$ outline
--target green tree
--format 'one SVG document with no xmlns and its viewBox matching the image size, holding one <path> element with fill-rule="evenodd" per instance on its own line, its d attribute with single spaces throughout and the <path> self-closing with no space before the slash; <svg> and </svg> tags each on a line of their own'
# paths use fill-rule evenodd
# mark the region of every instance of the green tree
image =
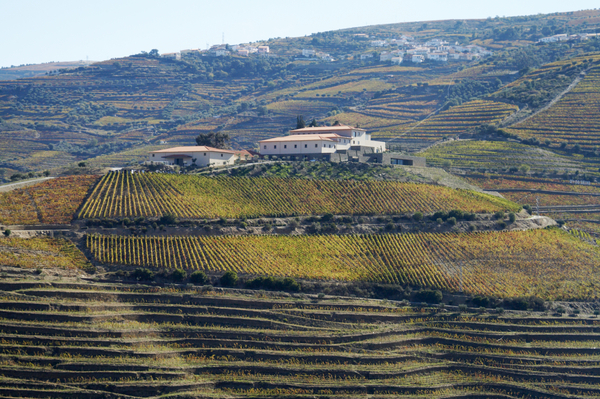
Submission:
<svg viewBox="0 0 600 399">
<path fill-rule="evenodd" d="M 297 118 L 297 122 L 296 129 L 301 129 L 306 127 L 304 119 L 302 115 L 298 115 Z"/>
<path fill-rule="evenodd" d="M 152 57 L 157 57 L 159 56 L 159 52 L 158 49 L 153 49 L 147 54 Z"/>
<path fill-rule="evenodd" d="M 318 126 L 317 123 L 316 119 L 314 117 L 313 119 L 309 125 L 309 127 L 316 127 Z"/>
<path fill-rule="evenodd" d="M 176 269 L 171 273 L 170 277 L 173 281 L 177 282 L 181 282 L 185 280 L 187 276 L 187 272 L 185 270 L 181 269 Z"/>
<path fill-rule="evenodd" d="M 193 284 L 200 285 L 205 285 L 208 281 L 208 276 L 202 271 L 194 271 L 190 276 L 190 280 Z"/>
<path fill-rule="evenodd" d="M 220 278 L 220 282 L 222 286 L 229 287 L 235 286 L 237 284 L 238 278 L 237 273 L 234 271 L 228 271 Z"/>
<path fill-rule="evenodd" d="M 217 132 L 213 133 L 209 133 L 201 134 L 196 137 L 196 142 L 198 146 L 204 146 L 216 148 L 221 149 L 226 149 L 230 148 L 229 144 L 230 138 L 227 133 L 221 133 Z"/>
<path fill-rule="evenodd" d="M 7 229 L 3 232 L 4 236 L 9 237 L 11 234 L 11 230 L 9 229 Z"/>
</svg>

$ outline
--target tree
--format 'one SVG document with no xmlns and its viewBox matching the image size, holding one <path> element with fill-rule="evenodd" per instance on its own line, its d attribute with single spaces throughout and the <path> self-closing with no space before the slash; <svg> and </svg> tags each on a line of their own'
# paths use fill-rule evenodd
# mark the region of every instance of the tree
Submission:
<svg viewBox="0 0 600 399">
<path fill-rule="evenodd" d="M 187 276 L 187 272 L 185 270 L 181 269 L 175 269 L 171 274 L 170 276 L 173 281 L 177 282 L 181 282 L 185 280 Z"/>
<path fill-rule="evenodd" d="M 159 51 L 156 49 L 152 49 L 148 54 L 149 56 L 154 57 L 158 57 L 159 55 Z"/>
<path fill-rule="evenodd" d="M 86 167 L 86 163 L 84 162 L 79 162 L 78 165 L 78 167 Z"/>
<path fill-rule="evenodd" d="M 529 165 L 524 164 L 520 166 L 519 169 L 523 174 L 527 174 L 530 170 L 531 169 Z"/>
<path fill-rule="evenodd" d="M 7 229 L 3 232 L 4 236 L 9 237 L 11 234 L 11 230 Z"/>
<path fill-rule="evenodd" d="M 201 134 L 196 137 L 196 142 L 198 146 L 206 146 L 221 149 L 228 149 L 229 147 L 230 136 L 226 133 L 222 133 L 216 132 L 214 133 L 209 133 Z"/>
<path fill-rule="evenodd" d="M 336 120 L 333 125 L 334 126 L 341 126 L 341 123 L 337 120 Z"/>
<path fill-rule="evenodd" d="M 222 285 L 226 287 L 231 287 L 236 285 L 238 280 L 237 272 L 233 271 L 227 271 L 220 279 L 221 286 Z"/>
<path fill-rule="evenodd" d="M 306 127 L 304 119 L 302 115 L 298 115 L 297 118 L 297 122 L 296 129 L 301 129 Z"/>
<path fill-rule="evenodd" d="M 313 119 L 309 125 L 309 127 L 316 127 L 318 126 L 317 123 L 316 119 L 313 118 Z"/>
<path fill-rule="evenodd" d="M 208 281 L 208 276 L 202 271 L 194 271 L 190 276 L 190 280 L 193 284 L 200 285 L 205 285 Z"/>
</svg>

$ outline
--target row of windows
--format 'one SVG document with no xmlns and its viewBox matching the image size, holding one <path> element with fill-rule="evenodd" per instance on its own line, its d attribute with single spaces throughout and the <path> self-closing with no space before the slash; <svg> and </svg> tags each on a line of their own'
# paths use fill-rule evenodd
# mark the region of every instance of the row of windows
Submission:
<svg viewBox="0 0 600 399">
<path fill-rule="evenodd" d="M 328 144 L 323 144 L 323 147 L 326 148 L 335 148 L 335 146 L 331 145 L 332 144 L 326 145 Z M 304 148 L 308 148 L 308 144 L 304 144 Z M 283 145 L 283 149 L 287 149 L 287 145 Z M 277 145 L 275 145 L 274 144 L 273 149 L 277 149 Z M 264 145 L 264 149 L 266 150 L 267 149 L 267 145 Z M 318 144 L 315 144 L 314 147 L 317 148 L 318 148 Z M 294 148 L 297 148 L 297 146 L 295 143 Z M 354 140 L 353 142 L 352 140 L 352 144 L 355 144 Z"/>
</svg>

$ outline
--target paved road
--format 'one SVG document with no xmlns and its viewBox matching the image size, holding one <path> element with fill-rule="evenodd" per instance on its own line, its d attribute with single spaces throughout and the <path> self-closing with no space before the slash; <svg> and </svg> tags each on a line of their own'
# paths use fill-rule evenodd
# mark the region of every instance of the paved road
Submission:
<svg viewBox="0 0 600 399">
<path fill-rule="evenodd" d="M 0 192 L 5 192 L 13 190 L 19 188 L 24 187 L 38 183 L 46 180 L 53 179 L 55 178 L 53 177 L 46 177 L 42 178 L 32 179 L 29 180 L 13 183 L 2 185 L 0 187 Z"/>
</svg>

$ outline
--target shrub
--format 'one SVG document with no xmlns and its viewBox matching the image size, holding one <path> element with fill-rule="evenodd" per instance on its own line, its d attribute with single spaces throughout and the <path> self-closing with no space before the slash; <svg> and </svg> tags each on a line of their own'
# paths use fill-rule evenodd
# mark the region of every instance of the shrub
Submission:
<svg viewBox="0 0 600 399">
<path fill-rule="evenodd" d="M 181 269 L 176 269 L 171 273 L 170 277 L 173 281 L 180 282 L 184 281 L 187 277 L 187 273 L 185 270 Z"/>
<path fill-rule="evenodd" d="M 220 278 L 220 282 L 222 286 L 229 287 L 235 286 L 237 284 L 238 278 L 237 273 L 234 271 L 228 271 Z"/>
<path fill-rule="evenodd" d="M 472 303 L 476 306 L 485 307 L 489 306 L 490 302 L 490 300 L 488 297 L 480 296 L 476 296 L 472 299 Z"/>
<path fill-rule="evenodd" d="M 530 214 L 532 214 L 533 213 L 531 205 L 526 204 L 526 205 L 523 206 L 523 210 L 524 209 Z"/>
<path fill-rule="evenodd" d="M 294 279 L 289 277 L 281 279 L 271 277 L 270 275 L 266 277 L 257 277 L 246 282 L 245 284 L 246 288 L 257 289 L 278 290 L 296 292 L 300 291 L 301 287 Z"/>
<path fill-rule="evenodd" d="M 385 225 L 385 230 L 387 231 L 391 231 L 395 229 L 395 225 L 391 222 L 390 222 Z"/>
<path fill-rule="evenodd" d="M 515 213 L 511 212 L 510 212 L 508 216 L 509 217 L 509 221 L 510 223 L 514 223 L 516 221 L 516 217 Z"/>
<path fill-rule="evenodd" d="M 175 224 L 177 223 L 177 219 L 175 215 L 171 213 L 165 213 L 159 220 L 160 224 L 163 225 L 170 225 Z"/>
<path fill-rule="evenodd" d="M 418 292 L 417 292 L 415 296 L 416 299 L 423 302 L 434 303 L 439 303 L 442 301 L 443 297 L 442 292 L 438 290 L 422 290 Z"/>
<path fill-rule="evenodd" d="M 496 219 L 500 220 L 504 219 L 505 215 L 506 214 L 502 211 L 499 211 L 495 213 L 494 216 Z"/>
<path fill-rule="evenodd" d="M 456 225 L 457 221 L 458 220 L 454 217 L 451 217 L 447 219 L 447 223 L 452 226 Z"/>
<path fill-rule="evenodd" d="M 153 272 L 150 270 L 146 268 L 138 268 L 136 269 L 135 269 L 131 276 L 137 280 L 142 280 L 146 281 L 153 280 L 155 276 Z"/>
<path fill-rule="evenodd" d="M 506 222 L 502 221 L 499 221 L 497 224 L 498 228 L 501 229 L 505 229 L 507 225 L 506 226 Z"/>
<path fill-rule="evenodd" d="M 208 281 L 208 276 L 202 271 L 194 271 L 190 276 L 190 280 L 193 284 L 200 285 L 205 285 Z"/>
<path fill-rule="evenodd" d="M 6 229 L 5 231 L 4 229 L 3 235 L 7 237 L 9 237 L 11 234 L 12 233 L 10 229 Z"/>
<path fill-rule="evenodd" d="M 443 219 L 441 218 L 437 218 L 436 221 L 437 224 L 440 225 L 443 223 Z"/>
<path fill-rule="evenodd" d="M 415 212 L 412 217 L 414 221 L 421 221 L 423 218 L 423 214 L 420 212 Z"/>
<path fill-rule="evenodd" d="M 459 312 L 463 313 L 464 311 L 465 313 L 468 309 L 468 308 L 466 304 L 460 304 L 458 307 Z"/>
<path fill-rule="evenodd" d="M 547 306 L 543 299 L 533 296 L 526 297 L 508 298 L 504 299 L 503 303 L 503 307 L 505 308 L 517 310 L 526 310 L 530 309 L 539 311 L 546 310 Z"/>
</svg>

